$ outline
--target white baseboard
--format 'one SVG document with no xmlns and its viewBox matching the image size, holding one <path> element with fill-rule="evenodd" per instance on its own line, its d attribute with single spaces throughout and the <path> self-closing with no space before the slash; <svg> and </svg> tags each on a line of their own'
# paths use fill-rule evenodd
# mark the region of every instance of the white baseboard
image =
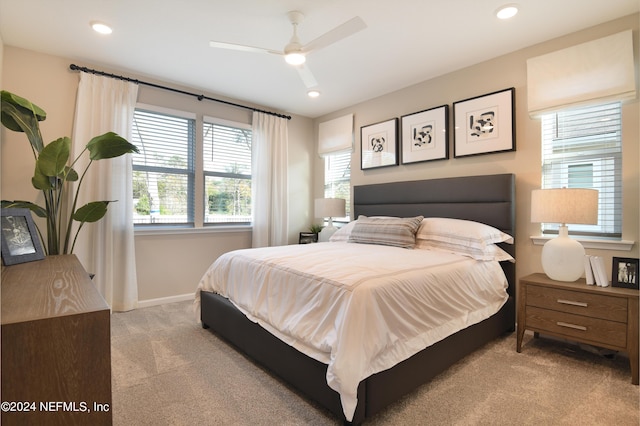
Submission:
<svg viewBox="0 0 640 426">
<path fill-rule="evenodd" d="M 138 308 L 143 308 L 165 304 L 185 301 L 190 300 L 194 300 L 195 293 L 190 293 L 186 294 L 153 299 L 143 300 L 138 301 Z"/>
</svg>

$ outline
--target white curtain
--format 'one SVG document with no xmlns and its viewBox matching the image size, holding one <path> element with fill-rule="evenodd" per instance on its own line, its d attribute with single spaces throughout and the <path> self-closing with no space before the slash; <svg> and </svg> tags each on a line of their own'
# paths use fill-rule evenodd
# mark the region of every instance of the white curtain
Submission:
<svg viewBox="0 0 640 426">
<path fill-rule="evenodd" d="M 109 204 L 107 215 L 98 222 L 85 224 L 80 232 L 74 251 L 86 270 L 95 274 L 94 282 L 113 311 L 126 311 L 136 308 L 138 299 L 132 214 L 133 210 L 131 153 L 117 158 L 94 161 L 81 186 L 77 208 L 91 201 L 116 201 Z M 130 141 L 133 115 L 137 97 L 138 86 L 133 83 L 81 72 L 78 90 L 72 144 L 73 158 L 77 157 L 92 138 L 111 131 Z M 89 162 L 86 152 L 74 167 L 80 174 Z"/>
<path fill-rule="evenodd" d="M 264 113 L 254 112 L 252 123 L 252 156 L 253 160 L 252 183 L 253 226 L 252 241 L 253 247 L 260 247 L 284 245 L 288 243 L 288 140 L 287 119 Z"/>
</svg>

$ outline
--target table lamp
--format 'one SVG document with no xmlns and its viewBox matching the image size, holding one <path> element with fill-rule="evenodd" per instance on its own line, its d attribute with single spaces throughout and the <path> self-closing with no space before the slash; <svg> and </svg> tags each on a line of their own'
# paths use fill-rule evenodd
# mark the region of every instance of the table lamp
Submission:
<svg viewBox="0 0 640 426">
<path fill-rule="evenodd" d="M 329 241 L 329 239 L 337 230 L 332 221 L 332 217 L 344 217 L 346 214 L 346 202 L 344 199 L 334 198 L 323 198 L 315 200 L 315 218 L 324 218 L 328 217 L 328 225 L 324 227 L 318 236 L 318 242 L 324 242 Z"/>
<path fill-rule="evenodd" d="M 543 270 L 549 278 L 559 281 L 573 282 L 580 278 L 585 271 L 584 264 L 585 250 L 581 243 L 569 237 L 567 224 L 598 224 L 598 191 L 593 189 L 573 188 L 565 188 L 561 189 L 547 189 L 533 190 L 531 197 L 531 221 L 535 223 L 560 223 L 558 237 L 551 239 L 544 244 L 541 258 Z"/>
</svg>

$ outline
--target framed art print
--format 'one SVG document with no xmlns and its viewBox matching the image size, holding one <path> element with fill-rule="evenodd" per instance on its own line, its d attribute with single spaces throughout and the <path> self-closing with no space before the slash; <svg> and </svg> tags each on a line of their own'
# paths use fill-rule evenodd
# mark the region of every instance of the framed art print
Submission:
<svg viewBox="0 0 640 426">
<path fill-rule="evenodd" d="M 515 132 L 514 105 L 515 89 L 511 88 L 500 91 L 456 102 L 453 103 L 454 117 L 454 157 L 460 157 L 509 151 L 515 151 Z"/>
<path fill-rule="evenodd" d="M 640 289 L 638 277 L 639 262 L 639 258 L 629 258 L 613 257 L 612 270 L 612 287 L 618 287 L 627 288 L 639 290 Z"/>
<path fill-rule="evenodd" d="M 386 121 L 361 127 L 361 170 L 398 165 L 398 157 L 397 153 L 398 149 L 398 118 L 394 118 Z"/>
<path fill-rule="evenodd" d="M 41 245 L 38 233 L 32 218 L 30 210 L 25 208 L 2 208 L 0 217 L 1 229 L 1 249 L 2 259 L 5 265 L 10 265 L 44 259 L 44 252 Z"/>
<path fill-rule="evenodd" d="M 444 105 L 437 107 L 406 115 L 401 117 L 402 141 L 402 148 L 401 153 L 402 159 L 401 163 L 404 164 L 445 159 L 449 157 L 448 142 L 448 105 Z"/>
</svg>

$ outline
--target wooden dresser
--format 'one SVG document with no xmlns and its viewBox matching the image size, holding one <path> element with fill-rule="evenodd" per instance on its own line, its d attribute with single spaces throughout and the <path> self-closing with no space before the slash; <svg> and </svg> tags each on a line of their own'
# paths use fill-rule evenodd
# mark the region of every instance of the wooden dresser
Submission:
<svg viewBox="0 0 640 426">
<path fill-rule="evenodd" d="M 615 350 L 628 352 L 631 370 L 632 383 L 637 385 L 639 381 L 639 294 L 637 290 L 610 287 L 598 287 L 594 285 L 586 285 L 585 280 L 581 279 L 575 282 L 561 282 L 552 280 L 545 275 L 538 273 L 520 279 L 517 291 L 518 299 L 517 326 L 517 351 L 520 352 L 525 329 L 541 333 Z"/>
<path fill-rule="evenodd" d="M 112 425 L 111 403 L 110 309 L 75 255 L 49 256 L 42 260 L 2 268 L 1 296 L 1 395 L 3 403 L 1 417 L 2 425 Z"/>
</svg>

